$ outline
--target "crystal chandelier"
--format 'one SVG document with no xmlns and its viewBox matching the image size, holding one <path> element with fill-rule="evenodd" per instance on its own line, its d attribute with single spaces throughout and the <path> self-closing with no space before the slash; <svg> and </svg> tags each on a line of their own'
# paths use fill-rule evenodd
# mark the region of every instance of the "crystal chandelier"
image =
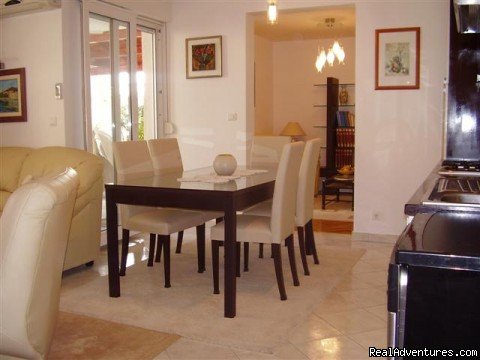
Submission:
<svg viewBox="0 0 480 360">
<path fill-rule="evenodd" d="M 318 72 L 321 72 L 328 63 L 329 66 L 333 66 L 336 58 L 339 64 L 343 64 L 346 55 L 344 50 L 342 46 L 340 45 L 338 41 L 334 41 L 333 45 L 328 49 L 327 53 L 323 47 L 321 51 L 318 47 L 317 59 L 316 57 L 315 65 Z M 325 18 L 325 24 L 328 28 L 332 29 L 334 28 L 335 20 L 334 18 Z"/>
</svg>

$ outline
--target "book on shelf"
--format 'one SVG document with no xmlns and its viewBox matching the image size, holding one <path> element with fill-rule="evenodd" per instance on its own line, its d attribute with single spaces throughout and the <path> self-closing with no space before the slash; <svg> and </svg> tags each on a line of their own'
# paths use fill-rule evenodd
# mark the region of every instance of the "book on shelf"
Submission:
<svg viewBox="0 0 480 360">
<path fill-rule="evenodd" d="M 337 127 L 354 127 L 355 125 L 355 114 L 349 111 L 342 111 L 340 110 L 336 112 Z"/>
<path fill-rule="evenodd" d="M 340 127 L 336 128 L 336 139 L 337 147 L 354 147 L 355 145 L 355 128 L 347 127 Z"/>
<path fill-rule="evenodd" d="M 354 164 L 354 150 L 351 148 L 337 148 L 335 152 L 335 166 L 337 169 L 342 167 L 346 165 L 350 165 L 353 166 Z"/>
</svg>

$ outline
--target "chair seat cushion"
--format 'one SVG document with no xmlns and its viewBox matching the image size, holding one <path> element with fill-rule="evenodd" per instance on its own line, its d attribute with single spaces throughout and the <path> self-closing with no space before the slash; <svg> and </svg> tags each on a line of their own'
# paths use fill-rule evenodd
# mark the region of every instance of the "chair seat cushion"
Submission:
<svg viewBox="0 0 480 360">
<path fill-rule="evenodd" d="M 272 200 L 267 200 L 263 202 L 262 202 L 251 207 L 243 211 L 243 214 L 247 215 L 251 215 L 269 217 L 271 216 L 272 202 Z M 297 226 L 301 226 L 301 227 L 305 226 L 306 222 L 302 223 L 296 215 L 295 220 L 296 227 Z"/>
<path fill-rule="evenodd" d="M 121 226 L 126 229 L 144 232 L 162 235 L 168 235 L 203 224 L 204 220 L 202 213 L 194 211 L 166 208 L 154 208 L 154 209 L 136 214 L 128 218 Z"/>
<path fill-rule="evenodd" d="M 204 222 L 219 218 L 223 218 L 224 217 L 224 213 L 219 211 L 201 211 L 201 214 L 202 212 L 204 218 Z"/>
<path fill-rule="evenodd" d="M 242 242 L 267 243 L 272 243 L 272 235 L 270 227 L 270 217 L 250 215 L 237 215 L 237 241 Z M 211 228 L 211 239 L 223 241 L 224 239 L 224 222 L 220 222 Z"/>
</svg>

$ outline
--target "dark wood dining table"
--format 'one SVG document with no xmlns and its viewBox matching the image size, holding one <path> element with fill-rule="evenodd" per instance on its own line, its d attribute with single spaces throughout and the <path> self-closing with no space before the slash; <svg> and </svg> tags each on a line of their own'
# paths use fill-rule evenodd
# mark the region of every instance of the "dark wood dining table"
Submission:
<svg viewBox="0 0 480 360">
<path fill-rule="evenodd" d="M 185 172 L 174 172 L 164 175 L 106 184 L 107 241 L 108 263 L 109 293 L 110 297 L 120 297 L 118 218 L 117 204 L 123 204 L 159 207 L 171 207 L 191 209 L 223 211 L 225 225 L 224 298 L 224 316 L 230 318 L 236 317 L 236 212 L 268 199 L 272 198 L 276 173 L 276 169 L 269 167 L 267 172 L 257 174 L 232 180 L 226 183 L 182 182 L 177 179 L 214 173 L 213 168 L 204 168 Z"/>
</svg>

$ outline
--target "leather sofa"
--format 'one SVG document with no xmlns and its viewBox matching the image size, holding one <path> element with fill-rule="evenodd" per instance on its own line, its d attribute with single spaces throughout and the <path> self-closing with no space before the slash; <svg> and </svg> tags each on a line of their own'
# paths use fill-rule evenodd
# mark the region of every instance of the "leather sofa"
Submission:
<svg viewBox="0 0 480 360">
<path fill-rule="evenodd" d="M 94 261 L 97 258 L 100 246 L 101 207 L 103 187 L 103 162 L 101 158 L 82 150 L 64 147 L 45 147 L 36 149 L 24 147 L 1 147 L 0 152 L 0 214 L 3 209 L 11 193 L 23 184 L 31 180 L 47 175 L 57 173 L 68 167 L 75 169 L 79 178 L 79 186 L 75 202 L 64 265 L 65 270 Z"/>
</svg>

